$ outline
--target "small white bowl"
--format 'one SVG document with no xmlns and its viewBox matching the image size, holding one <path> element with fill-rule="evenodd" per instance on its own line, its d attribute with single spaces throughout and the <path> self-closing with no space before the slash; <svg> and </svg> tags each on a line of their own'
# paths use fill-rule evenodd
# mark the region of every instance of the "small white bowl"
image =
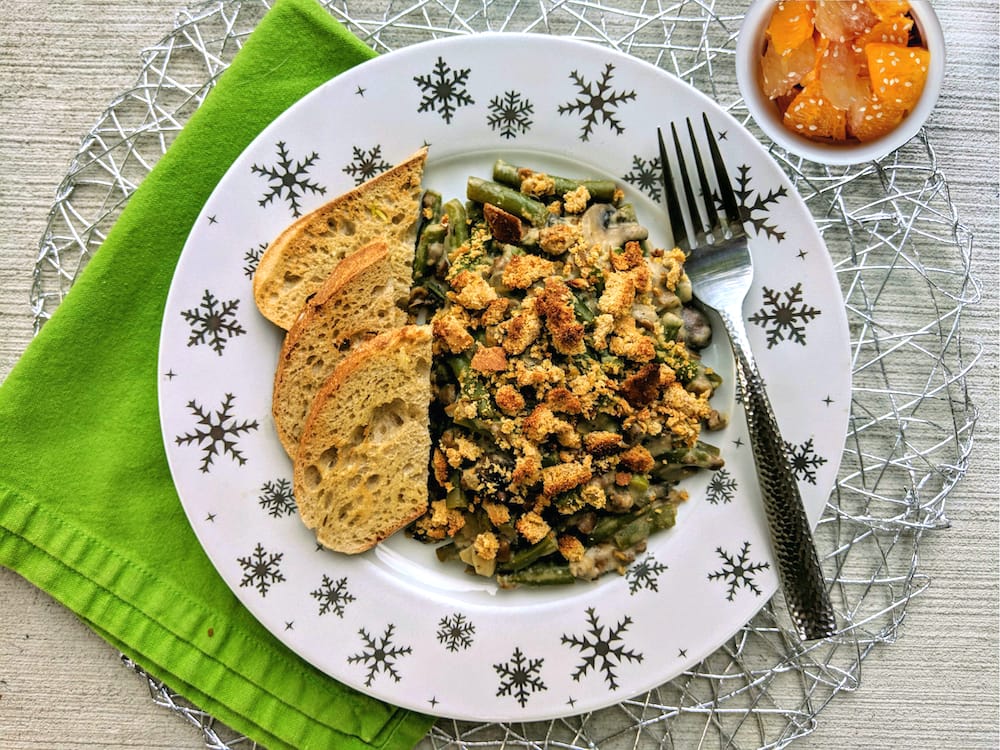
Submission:
<svg viewBox="0 0 1000 750">
<path fill-rule="evenodd" d="M 945 42 L 940 22 L 929 0 L 910 0 L 911 12 L 924 44 L 930 53 L 930 63 L 925 87 L 916 106 L 895 129 L 878 139 L 863 143 L 851 140 L 840 143 L 815 141 L 792 132 L 784 126 L 776 104 L 762 92 L 760 63 L 765 47 L 765 31 L 777 0 L 755 0 L 747 11 L 740 31 L 736 49 L 736 72 L 739 88 L 751 115 L 763 132 L 778 145 L 809 160 L 830 165 L 847 165 L 861 163 L 882 157 L 901 147 L 918 133 L 935 105 L 943 82 L 945 62 Z"/>
</svg>

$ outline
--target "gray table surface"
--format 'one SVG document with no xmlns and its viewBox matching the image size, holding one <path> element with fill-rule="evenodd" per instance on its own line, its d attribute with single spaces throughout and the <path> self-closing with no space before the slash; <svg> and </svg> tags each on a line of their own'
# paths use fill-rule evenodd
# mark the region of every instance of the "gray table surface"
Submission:
<svg viewBox="0 0 1000 750">
<path fill-rule="evenodd" d="M 961 749 L 998 748 L 998 439 L 998 224 L 1000 220 L 998 181 L 998 12 L 996 0 L 944 0 L 935 4 L 944 25 L 949 51 L 946 85 L 929 127 L 962 221 L 974 231 L 974 273 L 983 282 L 983 302 L 967 311 L 961 328 L 966 341 L 982 345 L 982 359 L 969 378 L 972 396 L 981 413 L 969 472 L 947 501 L 951 530 L 923 538 L 919 568 L 933 580 L 928 590 L 910 603 L 898 643 L 879 648 L 863 662 L 861 688 L 838 696 L 821 712 L 817 731 L 792 746 L 812 750 L 867 748 Z M 114 96 L 135 82 L 141 49 L 158 41 L 171 27 L 179 0 L 0 1 L 0 381 L 5 377 L 33 336 L 28 303 L 31 273 L 53 195 L 82 138 Z M 145 682 L 121 666 L 117 653 L 63 607 L 10 571 L 0 568 L 0 747 L 9 750 L 48 748 L 204 748 L 200 733 L 173 714 L 152 704 Z"/>
</svg>

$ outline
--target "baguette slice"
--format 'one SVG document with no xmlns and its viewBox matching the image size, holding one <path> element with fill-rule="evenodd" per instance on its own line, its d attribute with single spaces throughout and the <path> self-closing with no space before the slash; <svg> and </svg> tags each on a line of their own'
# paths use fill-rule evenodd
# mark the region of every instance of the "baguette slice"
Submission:
<svg viewBox="0 0 1000 750">
<path fill-rule="evenodd" d="M 406 314 L 402 309 L 409 295 L 409 285 L 400 289 L 394 278 L 393 268 L 386 243 L 377 242 L 366 246 L 344 258 L 334 269 L 322 287 L 308 302 L 286 336 L 278 360 L 273 389 L 272 411 L 279 439 L 289 456 L 294 458 L 306 418 L 316 395 L 327 378 L 353 347 L 384 331 L 399 328 L 406 324 Z"/>
<path fill-rule="evenodd" d="M 286 331 L 294 324 L 308 297 L 318 290 L 343 258 L 366 244 L 381 239 L 387 243 L 399 288 L 408 288 L 412 283 L 412 268 L 421 194 L 421 182 L 428 149 L 422 148 L 399 164 L 293 222 L 269 246 L 259 261 L 253 284 L 256 306 L 265 317 Z"/>
<path fill-rule="evenodd" d="M 431 446 L 429 432 L 430 376 L 432 341 L 430 326 L 410 325 L 380 334 L 352 352 L 336 368 L 320 390 L 309 413 L 293 463 L 294 491 L 300 515 L 306 526 L 315 530 L 320 545 L 349 554 L 366 551 L 422 515 L 428 507 L 427 486 Z"/>
</svg>

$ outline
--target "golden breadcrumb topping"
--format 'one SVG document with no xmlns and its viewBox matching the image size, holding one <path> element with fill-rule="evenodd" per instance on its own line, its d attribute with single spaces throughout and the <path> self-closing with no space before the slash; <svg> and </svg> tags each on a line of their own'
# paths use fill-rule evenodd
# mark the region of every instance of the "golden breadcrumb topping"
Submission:
<svg viewBox="0 0 1000 750">
<path fill-rule="evenodd" d="M 449 252 L 440 297 L 444 301 L 431 318 L 442 425 L 431 460 L 432 480 L 448 497 L 433 500 L 430 511 L 413 525 L 414 533 L 432 541 L 457 537 L 463 559 L 478 570 L 499 571 L 525 549 L 543 549 L 584 578 L 610 567 L 622 570 L 645 537 L 613 549 L 590 539 L 599 518 L 630 513 L 668 498 L 667 490 L 657 490 L 656 472 L 667 467 L 685 468 L 704 426 L 725 422 L 709 405 L 715 377 L 680 340 L 682 296 L 690 294 L 681 250 L 654 248 L 641 228 L 615 205 L 595 204 L 586 185 L 558 195 L 553 179 L 532 171 L 521 176 L 520 193 L 544 201 L 551 216 L 539 226 L 522 225 L 518 245 L 491 237 L 489 218 L 469 221 L 468 238 Z M 521 220 L 508 213 L 503 222 Z"/>
</svg>

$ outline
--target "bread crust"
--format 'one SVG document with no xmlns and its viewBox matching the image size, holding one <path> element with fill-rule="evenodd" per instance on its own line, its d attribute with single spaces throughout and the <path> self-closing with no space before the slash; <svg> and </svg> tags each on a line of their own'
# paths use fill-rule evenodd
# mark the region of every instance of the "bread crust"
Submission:
<svg viewBox="0 0 1000 750">
<path fill-rule="evenodd" d="M 352 347 L 386 330 L 403 326 L 407 318 L 401 307 L 408 296 L 409 288 L 399 290 L 395 282 L 387 244 L 378 240 L 356 251 L 337 264 L 319 291 L 308 300 L 298 318 L 286 335 L 279 356 L 273 384 L 272 413 L 278 436 L 288 456 L 294 457 L 311 403 L 322 384 Z"/>
<path fill-rule="evenodd" d="M 308 298 L 319 290 L 335 266 L 360 247 L 379 239 L 387 243 L 398 281 L 408 286 L 411 280 L 414 246 L 419 215 L 422 176 L 427 154 L 426 146 L 395 166 L 301 217 L 284 229 L 270 244 L 259 261 L 253 280 L 254 300 L 262 315 L 286 331 L 291 328 Z"/>
<path fill-rule="evenodd" d="M 430 326 L 409 325 L 381 333 L 349 353 L 330 375 L 317 394 L 307 418 L 293 464 L 294 491 L 300 516 L 307 527 L 314 529 L 320 544 L 348 555 L 366 551 L 424 514 L 428 508 L 427 485 L 430 452 L 429 407 L 431 398 L 430 371 L 433 341 Z"/>
</svg>

